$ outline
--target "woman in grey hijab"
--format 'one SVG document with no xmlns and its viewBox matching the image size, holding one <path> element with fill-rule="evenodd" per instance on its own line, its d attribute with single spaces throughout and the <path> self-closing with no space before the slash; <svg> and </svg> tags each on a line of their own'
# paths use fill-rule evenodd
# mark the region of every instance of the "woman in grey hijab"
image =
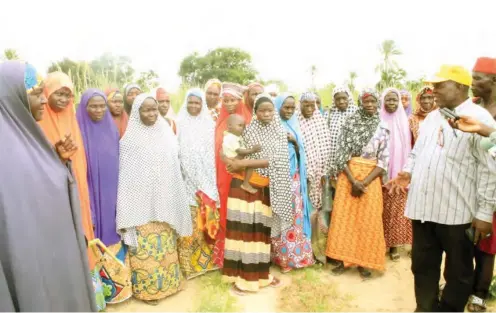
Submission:
<svg viewBox="0 0 496 313">
<path fill-rule="evenodd" d="M 96 311 L 93 288 L 90 278 L 76 186 L 70 170 L 70 164 L 64 165 L 36 122 L 42 118 L 44 106 L 46 102 L 42 92 L 43 86 L 34 69 L 31 65 L 15 61 L 8 61 L 0 64 L 0 141 L 4 147 L 0 153 L 0 311 Z"/>
</svg>

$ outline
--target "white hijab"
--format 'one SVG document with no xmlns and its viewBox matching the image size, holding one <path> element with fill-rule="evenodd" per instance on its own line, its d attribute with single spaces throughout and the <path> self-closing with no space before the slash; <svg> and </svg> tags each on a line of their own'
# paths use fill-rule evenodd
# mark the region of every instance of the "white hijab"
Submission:
<svg viewBox="0 0 496 313">
<path fill-rule="evenodd" d="M 195 195 L 197 191 L 201 191 L 206 194 L 209 198 L 218 203 L 219 199 L 216 181 L 215 154 L 215 124 L 209 113 L 204 94 L 199 88 L 191 89 L 186 93 L 185 100 L 178 114 L 177 123 L 177 137 L 179 144 L 179 157 L 183 176 L 186 184 L 186 188 L 190 205 L 197 206 L 196 196 Z M 201 99 L 202 105 L 200 113 L 196 116 L 191 116 L 187 110 L 188 97 L 195 96 Z"/>
<path fill-rule="evenodd" d="M 146 126 L 141 122 L 139 110 L 145 100 L 150 98 L 155 100 L 153 96 L 146 94 L 141 94 L 134 100 L 126 132 L 120 142 L 120 164 L 117 207 L 117 229 L 126 244 L 137 247 L 136 227 L 155 221 L 168 223 L 181 236 L 190 236 L 192 232 L 192 221 L 185 186 L 180 169 L 177 140 L 174 135 L 171 128 L 164 119 L 158 118 L 155 124 L 151 126 Z"/>
</svg>

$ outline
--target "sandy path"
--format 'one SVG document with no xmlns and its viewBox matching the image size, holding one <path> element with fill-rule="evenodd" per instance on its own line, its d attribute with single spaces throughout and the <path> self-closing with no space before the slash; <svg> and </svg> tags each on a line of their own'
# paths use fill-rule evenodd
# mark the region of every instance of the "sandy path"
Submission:
<svg viewBox="0 0 496 313">
<path fill-rule="evenodd" d="M 410 270 L 411 261 L 403 251 L 400 262 L 387 261 L 387 271 L 382 275 L 375 273 L 372 279 L 363 281 L 355 269 L 350 269 L 338 278 L 329 274 L 330 268 L 326 268 L 323 273 L 336 287 L 340 298 L 346 299 L 347 304 L 343 311 L 385 312 L 390 311 L 397 311 L 412 312 L 415 308 L 415 302 L 413 286 L 413 277 Z M 159 312 L 186 311 L 191 312 L 195 310 L 194 300 L 198 290 L 201 286 L 198 279 L 188 281 L 184 291 L 163 300 L 156 306 L 150 306 L 140 301 L 132 299 L 118 305 L 109 305 L 106 310 L 110 312 L 127 311 L 140 311 Z M 280 289 L 266 288 L 257 294 L 245 296 L 237 296 L 238 307 L 245 312 L 273 312 L 278 310 L 277 300 Z M 291 275 L 282 275 L 276 268 L 272 268 L 272 272 L 280 278 L 285 285 L 296 283 Z M 492 304 L 490 308 L 495 309 Z"/>
</svg>

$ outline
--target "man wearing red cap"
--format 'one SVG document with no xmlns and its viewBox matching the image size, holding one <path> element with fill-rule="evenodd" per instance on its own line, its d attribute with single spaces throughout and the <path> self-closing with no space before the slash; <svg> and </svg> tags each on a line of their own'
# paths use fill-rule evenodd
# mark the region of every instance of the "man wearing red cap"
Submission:
<svg viewBox="0 0 496 313">
<path fill-rule="evenodd" d="M 493 274 L 496 250 L 496 213 L 493 217 L 493 236 L 482 240 L 476 247 L 474 252 L 475 260 L 475 272 L 473 290 L 467 308 L 471 312 L 482 312 L 486 311 L 486 305 L 485 301 L 489 294 L 489 289 Z M 472 74 L 472 91 L 474 96 L 482 100 L 481 105 L 488 110 L 496 121 L 496 59 L 485 57 L 479 57 L 476 62 Z"/>
<path fill-rule="evenodd" d="M 496 58 L 480 57 L 482 58 L 478 58 L 474 67 L 472 76 L 473 80 L 472 85 L 472 91 L 474 96 L 482 100 L 482 105 L 489 111 L 492 116 L 496 119 Z"/>
</svg>

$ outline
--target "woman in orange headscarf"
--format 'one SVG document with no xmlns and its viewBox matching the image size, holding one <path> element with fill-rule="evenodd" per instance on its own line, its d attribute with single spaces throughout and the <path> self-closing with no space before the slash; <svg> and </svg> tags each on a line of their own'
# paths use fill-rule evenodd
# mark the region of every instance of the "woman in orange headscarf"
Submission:
<svg viewBox="0 0 496 313">
<path fill-rule="evenodd" d="M 69 76 L 62 72 L 52 72 L 46 77 L 44 92 L 49 104 L 46 107 L 45 118 L 38 123 L 53 146 L 58 146 L 60 142 L 69 138 L 75 143 L 76 149 L 71 151 L 67 152 L 67 158 L 72 161 L 72 169 L 77 183 L 82 214 L 82 220 L 84 232 L 88 241 L 94 239 L 92 216 L 90 205 L 87 177 L 87 164 L 83 141 L 75 114 L 75 109 L 73 103 L 73 84 Z"/>
<path fill-rule="evenodd" d="M 222 87 L 222 104 L 215 128 L 215 157 L 217 185 L 219 194 L 220 206 L 220 228 L 217 236 L 213 255 L 214 263 L 221 268 L 223 267 L 224 253 L 224 244 L 226 227 L 227 207 L 227 202 L 232 176 L 227 170 L 225 164 L 222 160 L 220 152 L 221 152 L 224 134 L 227 129 L 227 123 L 228 117 L 232 114 L 238 114 L 244 117 L 246 125 L 251 121 L 251 115 L 247 117 L 243 98 L 243 94 L 244 88 L 238 84 L 228 83 L 224 83 Z"/>
<path fill-rule="evenodd" d="M 107 96 L 109 110 L 111 114 L 113 120 L 119 132 L 120 138 L 124 135 L 128 122 L 128 115 L 124 108 L 124 100 L 123 96 L 117 88 L 110 88 L 105 91 L 105 95 Z"/>
</svg>

